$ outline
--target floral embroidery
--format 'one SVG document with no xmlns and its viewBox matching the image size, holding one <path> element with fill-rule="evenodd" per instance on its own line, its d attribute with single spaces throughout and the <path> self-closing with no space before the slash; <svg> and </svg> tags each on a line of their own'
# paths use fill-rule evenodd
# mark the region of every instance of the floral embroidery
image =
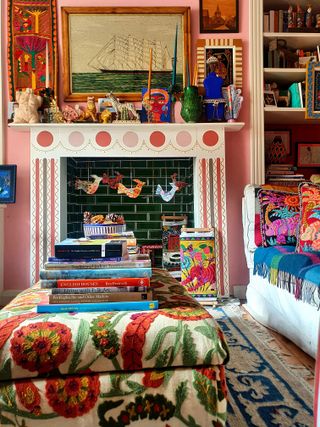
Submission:
<svg viewBox="0 0 320 427">
<path fill-rule="evenodd" d="M 10 349 L 13 359 L 17 364 L 30 371 L 37 371 L 41 373 L 49 372 L 57 367 L 67 359 L 72 347 L 71 340 L 72 337 L 70 329 L 66 326 L 57 322 L 40 322 L 29 324 L 21 328 L 15 332 L 11 341 L 11 345 Z"/>
<path fill-rule="evenodd" d="M 11 317 L 12 318 L 1 320 L 0 323 L 0 349 L 1 349 L 11 334 L 14 329 L 27 319 L 39 316 L 35 313 L 25 313 L 27 314 L 23 314 Z"/>
<path fill-rule="evenodd" d="M 41 412 L 40 407 L 40 402 L 41 400 L 38 388 L 30 381 L 20 381 L 15 383 L 16 390 L 18 398 L 23 406 L 34 415 L 40 415 Z"/>
<path fill-rule="evenodd" d="M 156 388 L 161 386 L 164 380 L 164 372 L 160 371 L 146 371 L 145 373 L 142 381 L 144 386 L 147 387 L 151 387 Z"/>
<path fill-rule="evenodd" d="M 61 415 L 66 418 L 74 418 L 82 415 L 90 411 L 96 404 L 100 391 L 100 383 L 98 375 L 90 375 L 86 376 L 73 376 L 66 379 L 48 379 L 46 383 L 46 396 L 51 407 L 55 410 L 57 414 Z"/>
<path fill-rule="evenodd" d="M 97 318 L 93 320 L 91 328 L 92 339 L 95 346 L 101 353 L 105 357 L 109 359 L 115 358 L 119 351 L 119 338 L 116 332 L 113 328 L 111 323 L 109 320 L 114 316 L 111 314 L 105 314 L 107 315 L 102 315 Z"/>
<path fill-rule="evenodd" d="M 186 320 L 195 321 L 204 319 L 211 318 L 211 315 L 201 307 L 199 308 L 198 304 L 191 302 L 190 307 L 188 303 L 184 302 L 183 306 L 179 305 L 179 307 L 175 308 L 166 308 L 159 310 L 159 314 L 172 318 L 180 320 Z M 167 302 L 167 307 L 169 304 Z"/>
</svg>

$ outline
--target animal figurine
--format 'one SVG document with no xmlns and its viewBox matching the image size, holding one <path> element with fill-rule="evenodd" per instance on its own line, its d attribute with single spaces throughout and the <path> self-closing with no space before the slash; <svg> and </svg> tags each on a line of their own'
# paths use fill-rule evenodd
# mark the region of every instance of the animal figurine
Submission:
<svg viewBox="0 0 320 427">
<path fill-rule="evenodd" d="M 174 196 L 176 192 L 177 190 L 178 192 L 178 188 L 173 182 L 169 184 L 172 186 L 171 190 L 167 191 L 163 190 L 160 184 L 158 184 L 156 190 L 155 194 L 158 195 L 160 195 L 163 200 L 167 202 L 171 200 Z"/>
<path fill-rule="evenodd" d="M 102 179 L 103 178 L 96 175 L 92 174 L 94 175 L 90 175 L 94 180 L 95 181 L 82 180 L 78 178 L 76 178 L 75 183 L 75 189 L 78 190 L 82 189 L 84 191 L 88 194 L 94 194 L 97 190 Z"/>
<path fill-rule="evenodd" d="M 118 185 L 118 189 L 117 193 L 120 194 L 125 194 L 130 198 L 137 198 L 140 194 L 143 186 L 146 183 L 138 179 L 134 179 L 133 181 L 137 183 L 136 187 L 130 188 L 125 187 L 122 183 L 119 183 Z"/>
<path fill-rule="evenodd" d="M 108 174 L 104 173 L 103 174 L 101 183 L 104 184 L 108 184 L 111 189 L 117 189 L 119 184 L 123 177 L 120 173 L 116 171 L 115 174 L 116 176 L 112 178 L 111 177 L 110 178 Z"/>
<path fill-rule="evenodd" d="M 86 108 L 84 111 L 83 116 L 82 114 L 80 119 L 79 117 L 79 121 L 86 121 L 97 122 L 97 114 L 95 102 L 95 97 L 93 96 L 88 96 L 87 99 L 87 103 Z"/>
<path fill-rule="evenodd" d="M 99 122 L 105 124 L 111 122 L 112 117 L 112 113 L 107 109 L 106 109 L 100 113 Z"/>
<path fill-rule="evenodd" d="M 34 94 L 32 88 L 28 88 L 24 91 L 16 91 L 16 100 L 19 105 L 15 110 L 14 115 L 14 120 L 13 118 L 14 123 L 36 123 L 40 122 L 38 110 L 42 103 L 42 96 Z"/>
<path fill-rule="evenodd" d="M 111 92 L 105 95 L 110 101 L 112 106 L 116 113 L 116 121 L 120 120 L 121 121 L 134 121 L 138 123 L 140 122 L 139 114 L 137 112 L 133 104 L 127 102 L 121 103 L 118 98 L 116 98 Z"/>
<path fill-rule="evenodd" d="M 78 114 L 76 110 L 70 106 L 68 105 L 66 105 L 62 111 L 62 115 L 65 122 L 67 123 L 71 123 L 77 120 L 78 118 Z"/>
<path fill-rule="evenodd" d="M 173 184 L 177 187 L 177 191 L 179 191 L 189 185 L 187 184 L 189 183 L 187 183 L 183 181 L 177 181 L 177 173 L 174 173 L 171 177 Z"/>
</svg>

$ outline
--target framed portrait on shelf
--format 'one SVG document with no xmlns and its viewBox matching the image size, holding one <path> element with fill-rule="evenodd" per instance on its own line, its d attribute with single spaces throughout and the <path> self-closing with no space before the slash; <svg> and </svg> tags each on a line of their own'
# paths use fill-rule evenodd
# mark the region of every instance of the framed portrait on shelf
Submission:
<svg viewBox="0 0 320 427">
<path fill-rule="evenodd" d="M 283 162 L 286 157 L 291 153 L 291 132 L 288 130 L 271 130 L 264 132 L 265 155 L 268 163 L 279 163 Z"/>
<path fill-rule="evenodd" d="M 6 204 L 15 203 L 16 197 L 16 177 L 17 165 L 0 165 L 0 204 Z"/>
<path fill-rule="evenodd" d="M 200 0 L 200 33 L 235 33 L 239 32 L 238 4 L 238 0 L 226 0 L 218 2 L 214 0 Z"/>
<path fill-rule="evenodd" d="M 206 63 L 208 59 L 213 56 L 217 58 L 219 62 L 218 63 L 219 74 L 224 80 L 223 86 L 225 87 L 231 84 L 235 85 L 238 89 L 242 87 L 242 39 L 198 39 L 197 44 L 197 64 L 198 72 L 196 85 L 199 87 L 203 87 L 203 80 L 206 78 L 210 71 L 209 64 Z"/>
<path fill-rule="evenodd" d="M 173 61 L 176 65 L 176 84 L 183 88 L 186 80 L 186 63 L 190 64 L 190 7 L 62 7 L 62 25 L 63 65 L 65 76 L 63 80 L 63 93 L 65 101 L 85 101 L 89 95 L 102 99 L 107 92 L 111 92 L 121 100 L 132 101 L 142 101 L 141 89 L 148 85 L 149 70 L 151 69 L 151 88 L 169 88 L 172 82 Z M 177 47 L 175 50 L 175 40 L 177 34 Z"/>
<path fill-rule="evenodd" d="M 277 103 L 275 95 L 273 91 L 264 91 L 264 105 L 265 107 L 272 106 L 277 106 Z"/>
<path fill-rule="evenodd" d="M 306 71 L 306 100 L 305 117 L 308 119 L 320 119 L 320 62 L 311 62 L 311 61 L 307 64 Z"/>
<path fill-rule="evenodd" d="M 297 166 L 300 167 L 320 167 L 320 141 L 319 143 L 309 142 L 311 143 L 305 142 L 298 142 L 297 145 Z"/>
</svg>

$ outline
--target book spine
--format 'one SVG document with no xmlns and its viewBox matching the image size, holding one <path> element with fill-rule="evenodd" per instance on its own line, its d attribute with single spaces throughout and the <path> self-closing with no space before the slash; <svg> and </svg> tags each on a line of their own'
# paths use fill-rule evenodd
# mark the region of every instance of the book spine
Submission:
<svg viewBox="0 0 320 427">
<path fill-rule="evenodd" d="M 71 288 L 88 288 L 111 287 L 116 287 L 139 286 L 150 286 L 150 278 L 142 278 L 117 278 L 103 279 L 105 278 L 97 279 L 85 279 L 55 279 L 51 280 L 41 279 L 40 284 L 41 288 Z"/>
<path fill-rule="evenodd" d="M 102 250 L 101 246 L 98 248 L 93 247 L 93 245 L 89 245 L 81 247 L 79 244 L 79 247 L 68 248 L 66 247 L 62 247 L 58 249 L 55 249 L 55 258 L 69 258 L 73 259 L 86 258 L 99 258 L 122 257 L 123 253 L 121 249 L 110 250 L 106 251 Z"/>
<path fill-rule="evenodd" d="M 128 292 L 147 292 L 150 287 L 148 286 L 116 286 L 114 287 L 104 287 L 82 288 L 52 288 L 51 290 L 51 294 L 72 294 L 93 293 L 105 293 Z"/>
<path fill-rule="evenodd" d="M 60 304 L 85 303 L 102 302 L 133 301 L 144 301 L 152 299 L 152 292 L 119 292 L 115 293 L 95 293 L 73 294 L 53 294 L 49 295 L 49 304 Z"/>
<path fill-rule="evenodd" d="M 73 312 L 84 312 L 107 311 L 141 311 L 158 309 L 158 300 L 152 300 L 150 301 L 127 301 L 113 302 L 91 303 L 67 304 L 45 304 L 37 306 L 37 313 L 50 313 Z"/>
<path fill-rule="evenodd" d="M 114 268 L 108 269 L 84 269 L 62 270 L 40 270 L 40 279 L 96 279 L 100 278 L 104 279 L 127 278 L 131 277 L 136 278 L 151 277 L 152 273 L 152 268 L 124 268 L 120 269 Z"/>
<path fill-rule="evenodd" d="M 94 261 L 90 262 L 91 260 L 89 259 L 86 261 L 81 260 L 80 262 L 75 261 L 75 262 L 68 261 L 58 262 L 52 262 L 48 261 L 44 263 L 45 270 L 58 269 L 56 270 L 62 269 L 61 270 L 65 269 L 69 270 L 76 269 L 106 269 L 115 268 L 119 269 L 124 268 L 147 268 L 151 267 L 151 260 L 139 261 L 122 261 L 120 257 L 118 261 L 114 261 L 112 260 L 107 262 L 101 261 Z"/>
</svg>

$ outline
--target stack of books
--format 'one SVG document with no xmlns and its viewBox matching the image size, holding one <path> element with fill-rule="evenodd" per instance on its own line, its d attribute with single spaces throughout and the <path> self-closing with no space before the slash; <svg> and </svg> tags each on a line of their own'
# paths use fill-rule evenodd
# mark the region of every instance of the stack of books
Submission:
<svg viewBox="0 0 320 427">
<path fill-rule="evenodd" d="M 274 185 L 293 186 L 298 186 L 300 182 L 306 181 L 303 174 L 296 174 L 297 167 L 292 164 L 287 164 L 271 164 L 267 167 L 266 172 L 266 182 Z"/>
<path fill-rule="evenodd" d="M 126 240 L 101 241 L 101 239 L 88 242 L 74 239 L 67 239 L 55 245 L 55 257 L 49 257 L 40 273 L 40 285 L 42 289 L 50 289 L 49 304 L 42 304 L 37 306 L 37 313 L 52 312 L 135 310 L 149 310 L 158 308 L 158 301 L 154 300 L 152 290 L 150 286 L 150 278 L 152 273 L 150 255 L 128 255 Z"/>
</svg>

